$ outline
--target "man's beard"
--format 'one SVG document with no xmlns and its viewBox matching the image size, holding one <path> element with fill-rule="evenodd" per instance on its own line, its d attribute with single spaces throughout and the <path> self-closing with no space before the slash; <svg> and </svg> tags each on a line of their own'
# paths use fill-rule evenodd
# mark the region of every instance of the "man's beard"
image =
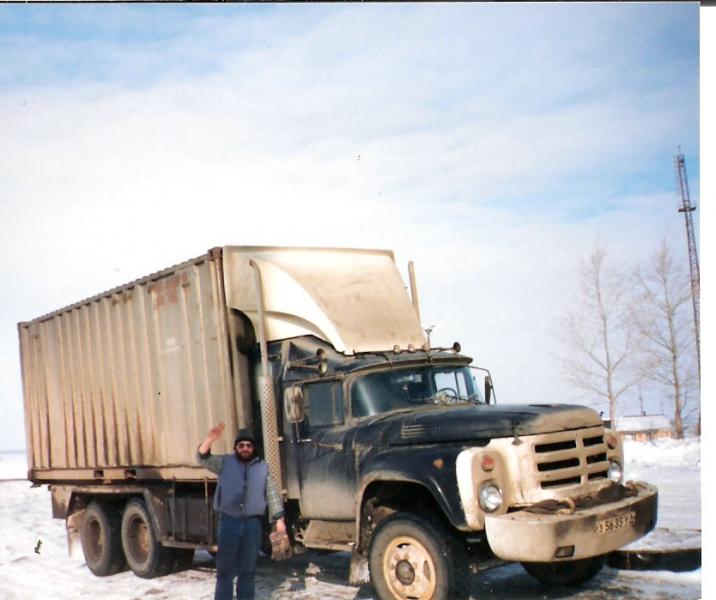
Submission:
<svg viewBox="0 0 716 600">
<path fill-rule="evenodd" d="M 240 452 L 236 451 L 237 458 L 243 462 L 250 462 L 252 459 L 254 455 L 254 451 L 253 450 L 245 454 L 245 458 Z"/>
</svg>

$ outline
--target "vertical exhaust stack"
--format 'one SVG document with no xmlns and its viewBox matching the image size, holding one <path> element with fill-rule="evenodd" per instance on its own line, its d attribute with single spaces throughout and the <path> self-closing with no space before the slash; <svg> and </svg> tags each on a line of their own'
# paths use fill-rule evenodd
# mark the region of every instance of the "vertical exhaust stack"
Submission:
<svg viewBox="0 0 716 600">
<path fill-rule="evenodd" d="M 262 423 L 263 442 L 265 459 L 268 464 L 271 475 L 282 491 L 284 487 L 281 469 L 278 428 L 276 409 L 276 401 L 273 383 L 273 378 L 270 372 L 266 334 L 264 293 L 260 269 L 259 265 L 253 260 L 249 260 L 249 264 L 253 270 L 256 287 L 257 299 L 259 339 L 262 369 L 258 381 Z"/>
<path fill-rule="evenodd" d="M 419 303 L 415 273 L 414 262 L 409 260 L 408 267 L 409 277 L 410 281 L 411 295 L 412 302 L 416 312 L 419 323 L 420 321 L 420 314 Z"/>
</svg>

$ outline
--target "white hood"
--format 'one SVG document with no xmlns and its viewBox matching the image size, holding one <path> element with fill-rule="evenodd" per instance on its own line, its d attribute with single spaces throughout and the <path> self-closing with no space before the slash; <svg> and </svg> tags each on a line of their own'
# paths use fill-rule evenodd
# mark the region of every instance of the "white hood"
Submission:
<svg viewBox="0 0 716 600">
<path fill-rule="evenodd" d="M 332 344 L 336 350 L 348 354 L 367 351 L 383 351 L 392 349 L 396 344 L 405 349 L 410 343 L 419 349 L 426 341 L 417 314 L 398 271 L 392 251 L 324 248 L 247 247 L 229 246 L 223 249 L 225 286 L 228 305 L 245 313 L 258 331 L 257 292 L 250 260 L 259 266 L 264 290 L 267 341 L 277 340 L 304 335 L 314 335 Z"/>
</svg>

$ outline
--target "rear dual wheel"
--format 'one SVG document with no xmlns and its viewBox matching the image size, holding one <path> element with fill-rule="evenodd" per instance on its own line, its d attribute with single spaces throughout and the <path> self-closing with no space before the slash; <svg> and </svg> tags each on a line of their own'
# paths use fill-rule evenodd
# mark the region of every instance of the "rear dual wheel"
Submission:
<svg viewBox="0 0 716 600">
<path fill-rule="evenodd" d="M 80 536 L 86 563 L 91 572 L 97 576 L 108 576 L 122 571 L 128 566 L 138 576 L 144 578 L 152 578 L 187 569 L 191 567 L 194 555 L 193 549 L 168 548 L 161 545 L 151 521 L 150 515 L 143 500 L 136 498 L 129 501 L 121 513 L 119 508 L 109 503 L 95 501 L 91 502 L 85 511 L 80 530 Z"/>
<path fill-rule="evenodd" d="M 176 555 L 174 549 L 168 548 L 161 545 L 152 524 L 150 515 L 143 500 L 136 498 L 128 502 L 123 512 L 121 526 L 121 542 L 127 562 L 130 568 L 137 576 L 148 579 L 168 574 L 173 568 Z"/>
<path fill-rule="evenodd" d="M 121 521 L 119 509 L 112 505 L 93 501 L 88 506 L 85 511 L 80 528 L 80 539 L 87 566 L 95 576 L 107 576 L 120 572 L 126 568 L 126 562 L 122 548 L 120 533 Z"/>
</svg>

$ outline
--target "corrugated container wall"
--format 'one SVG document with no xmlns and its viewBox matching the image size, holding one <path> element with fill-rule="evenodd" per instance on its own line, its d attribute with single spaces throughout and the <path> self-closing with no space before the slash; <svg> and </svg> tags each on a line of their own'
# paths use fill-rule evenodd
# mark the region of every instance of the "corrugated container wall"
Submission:
<svg viewBox="0 0 716 600">
<path fill-rule="evenodd" d="M 196 448 L 211 425 L 223 420 L 231 431 L 238 425 L 232 374 L 227 317 L 220 250 L 26 323 L 19 324 L 29 465 L 32 480 L 93 477 L 89 470 L 104 468 L 155 467 L 154 477 L 191 476 Z"/>
</svg>

